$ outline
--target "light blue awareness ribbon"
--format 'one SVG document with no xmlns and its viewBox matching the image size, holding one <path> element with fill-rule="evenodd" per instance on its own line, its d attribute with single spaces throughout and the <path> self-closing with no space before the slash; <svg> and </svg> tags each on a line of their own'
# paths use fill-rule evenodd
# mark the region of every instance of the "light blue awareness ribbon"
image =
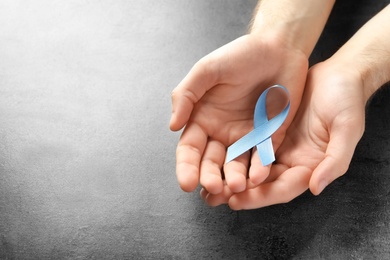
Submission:
<svg viewBox="0 0 390 260">
<path fill-rule="evenodd" d="M 268 92 L 272 89 L 279 88 L 283 90 L 288 94 L 289 94 L 288 90 L 284 87 L 280 85 L 274 85 L 265 90 L 260 96 L 256 104 L 254 114 L 254 129 L 244 136 L 228 147 L 225 163 L 229 162 L 256 146 L 261 161 L 264 166 L 268 165 L 275 161 L 275 157 L 272 142 L 271 136 L 284 122 L 290 110 L 290 100 L 286 107 L 276 116 L 269 120 L 267 115 L 266 106 L 266 100 Z"/>
</svg>

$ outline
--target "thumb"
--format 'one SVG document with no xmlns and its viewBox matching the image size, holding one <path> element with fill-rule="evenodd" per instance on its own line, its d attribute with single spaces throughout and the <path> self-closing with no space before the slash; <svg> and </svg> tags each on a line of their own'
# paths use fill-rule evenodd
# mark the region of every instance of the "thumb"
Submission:
<svg viewBox="0 0 390 260">
<path fill-rule="evenodd" d="M 325 187 L 339 177 L 346 173 L 348 169 L 357 144 L 362 136 L 364 129 L 364 123 L 360 124 L 346 124 L 335 129 L 330 133 L 330 138 L 326 152 L 325 157 L 319 165 L 315 169 L 311 177 L 309 185 L 311 192 L 315 195 L 319 195 L 323 191 Z M 360 127 L 361 131 L 358 130 Z"/>
<path fill-rule="evenodd" d="M 188 74 L 186 76 L 172 92 L 171 96 L 172 98 L 172 113 L 170 123 L 170 129 L 173 131 L 177 131 L 184 127 L 189 119 L 195 104 L 202 98 L 204 94 L 216 84 L 218 76 L 218 70 L 211 60 L 206 56 L 195 64 Z"/>
</svg>

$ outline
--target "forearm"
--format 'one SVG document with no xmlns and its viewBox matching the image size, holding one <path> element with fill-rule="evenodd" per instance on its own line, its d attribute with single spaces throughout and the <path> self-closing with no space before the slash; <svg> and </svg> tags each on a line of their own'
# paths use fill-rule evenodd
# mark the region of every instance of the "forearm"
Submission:
<svg viewBox="0 0 390 260">
<path fill-rule="evenodd" d="M 260 35 L 258 37 L 274 37 L 280 41 L 288 48 L 296 49 L 302 52 L 309 57 L 322 32 L 334 4 L 335 0 L 317 0 L 313 1 L 301 0 L 260 0 L 254 14 L 251 29 L 251 33 Z"/>
<path fill-rule="evenodd" d="M 365 99 L 368 100 L 373 93 L 384 84 L 390 80 L 390 5 L 389 5 L 368 22 L 337 52 L 332 57 L 332 59 L 346 66 L 357 70 L 362 79 L 364 88 Z"/>
</svg>

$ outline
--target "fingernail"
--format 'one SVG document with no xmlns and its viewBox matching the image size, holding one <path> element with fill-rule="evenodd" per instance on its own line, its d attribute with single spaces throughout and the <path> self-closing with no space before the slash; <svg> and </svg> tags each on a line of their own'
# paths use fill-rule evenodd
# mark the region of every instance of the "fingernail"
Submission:
<svg viewBox="0 0 390 260">
<path fill-rule="evenodd" d="M 169 127 L 172 131 L 175 130 L 174 125 L 175 121 L 174 123 L 174 119 L 173 115 L 172 115 L 169 122 Z"/>
<path fill-rule="evenodd" d="M 318 189 L 318 194 L 319 194 L 325 189 L 328 184 L 329 184 L 327 180 L 322 180 L 319 182 Z"/>
<path fill-rule="evenodd" d="M 230 208 L 231 209 L 236 211 L 241 209 L 237 207 L 237 200 L 236 196 L 233 195 L 228 201 L 228 205 Z"/>
</svg>

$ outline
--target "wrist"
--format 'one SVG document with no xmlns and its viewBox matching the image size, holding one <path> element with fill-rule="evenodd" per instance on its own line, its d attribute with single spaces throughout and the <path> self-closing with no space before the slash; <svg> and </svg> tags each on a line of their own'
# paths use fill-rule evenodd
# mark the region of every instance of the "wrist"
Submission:
<svg viewBox="0 0 390 260">
<path fill-rule="evenodd" d="M 349 42 L 331 57 L 331 59 L 338 63 L 340 67 L 348 68 L 348 70 L 358 74 L 362 83 L 364 98 L 366 102 L 368 101 L 375 91 L 390 80 L 390 64 L 387 60 L 389 54 L 383 50 L 375 50 L 371 44 L 367 45 L 356 42 Z"/>
<path fill-rule="evenodd" d="M 390 80 L 389 76 L 390 70 L 390 66 L 384 67 L 379 66 L 376 64 L 371 63 L 367 61 L 367 65 L 361 67 L 359 70 L 363 82 L 364 88 L 365 97 L 366 103 L 370 98 L 379 88 L 385 84 Z"/>
<path fill-rule="evenodd" d="M 365 100 L 367 101 L 375 91 L 390 80 L 390 60 L 389 62 L 390 49 L 388 43 L 390 40 L 390 36 L 389 32 L 390 28 L 390 4 L 369 21 L 342 47 L 331 57 L 340 60 L 347 66 L 359 72 L 364 89 Z"/>
<path fill-rule="evenodd" d="M 256 37 L 266 39 L 273 43 L 276 43 L 283 48 L 300 52 L 308 59 L 312 51 L 311 45 L 308 41 L 300 40 L 304 37 L 301 32 L 299 24 L 300 22 L 297 21 L 293 22 L 280 21 L 279 23 L 274 23 L 270 25 L 266 23 L 259 23 L 253 26 L 250 33 Z"/>
<path fill-rule="evenodd" d="M 345 53 L 339 51 L 326 61 L 326 62 L 332 69 L 333 72 L 340 75 L 344 78 L 355 79 L 349 82 L 354 82 L 352 85 L 357 88 L 354 90 L 361 92 L 364 102 L 367 103 L 367 102 L 375 91 L 382 85 L 382 80 L 379 80 L 379 77 L 375 77 L 373 73 L 375 69 L 373 69 L 372 64 L 366 62 L 362 56 L 357 53 L 355 55 L 351 52 Z"/>
<path fill-rule="evenodd" d="M 294 52 L 300 53 L 302 55 L 308 60 L 310 55 L 311 51 L 306 48 L 299 43 L 296 39 L 294 35 L 291 35 L 287 28 L 282 28 L 285 26 L 279 25 L 277 29 L 275 25 L 271 28 L 263 27 L 264 26 L 252 27 L 252 28 L 249 34 L 258 39 L 264 42 L 264 41 L 273 46 L 277 48 L 288 50 Z"/>
<path fill-rule="evenodd" d="M 290 41 L 290 38 L 286 37 L 288 35 L 281 30 L 272 30 L 261 28 L 254 28 L 250 31 L 249 35 L 253 38 L 256 43 L 256 41 L 262 44 L 267 44 L 268 46 L 272 46 L 272 48 L 281 50 L 285 50 L 291 53 L 296 53 L 303 58 L 308 61 L 309 55 Z"/>
<path fill-rule="evenodd" d="M 308 59 L 324 27 L 333 6 L 335 0 L 319 0 L 315 1 L 297 0 L 293 2 L 286 0 L 280 0 L 276 1 L 270 0 L 262 0 L 258 4 L 254 18 L 252 22 L 250 33 L 259 37 L 273 39 L 277 42 L 281 43 L 285 48 L 302 52 Z"/>
</svg>

